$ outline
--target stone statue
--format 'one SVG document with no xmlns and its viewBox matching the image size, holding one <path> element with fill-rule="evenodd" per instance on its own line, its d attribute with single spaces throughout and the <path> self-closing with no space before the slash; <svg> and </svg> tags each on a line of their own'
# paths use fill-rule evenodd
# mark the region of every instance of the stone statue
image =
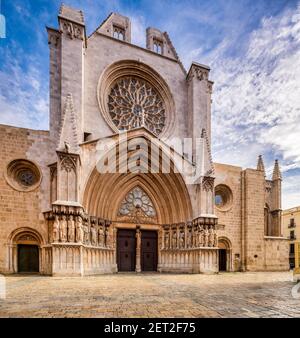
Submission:
<svg viewBox="0 0 300 338">
<path fill-rule="evenodd" d="M 208 247 L 209 237 L 209 232 L 207 226 L 205 226 L 204 235 L 204 247 Z"/>
<path fill-rule="evenodd" d="M 192 244 L 193 248 L 197 247 L 197 234 L 196 229 L 197 228 L 193 227 L 192 236 Z"/>
<path fill-rule="evenodd" d="M 202 230 L 199 226 L 198 228 L 197 235 L 197 246 L 200 247 L 202 246 Z"/>
<path fill-rule="evenodd" d="M 104 232 L 102 224 L 100 227 L 99 225 L 98 234 L 98 244 L 100 247 L 104 247 L 105 245 L 105 237 Z"/>
<path fill-rule="evenodd" d="M 187 241 L 187 247 L 190 248 L 192 247 L 192 230 L 190 229 L 188 229 L 187 238 L 188 236 Z"/>
<path fill-rule="evenodd" d="M 169 239 L 169 231 L 165 231 L 165 244 L 164 248 L 167 249 L 171 248 L 168 246 L 170 246 Z"/>
<path fill-rule="evenodd" d="M 92 225 L 91 228 L 91 244 L 94 246 L 98 245 L 97 244 L 97 231 L 95 225 Z"/>
<path fill-rule="evenodd" d="M 184 248 L 184 231 L 180 231 L 179 238 L 179 248 L 182 249 Z"/>
<path fill-rule="evenodd" d="M 82 224 L 82 220 L 80 216 L 79 216 L 76 223 L 76 242 L 79 243 L 83 243 L 84 237 L 83 229 Z"/>
<path fill-rule="evenodd" d="M 73 215 L 70 215 L 70 217 L 68 223 L 68 241 L 70 242 L 74 242 L 75 240 L 75 223 Z"/>
<path fill-rule="evenodd" d="M 67 240 L 67 222 L 66 215 L 63 215 L 60 223 L 60 238 L 61 242 L 66 242 Z"/>
<path fill-rule="evenodd" d="M 89 244 L 90 240 L 89 239 L 89 229 L 88 224 L 85 220 L 83 227 L 84 237 L 84 241 L 83 239 L 84 244 Z"/>
<path fill-rule="evenodd" d="M 177 231 L 175 230 L 173 230 L 172 237 L 172 249 L 177 249 Z"/>
<path fill-rule="evenodd" d="M 111 240 L 108 227 L 105 227 L 105 245 L 106 247 L 110 247 L 111 241 Z"/>
<path fill-rule="evenodd" d="M 217 233 L 214 229 L 214 245 L 212 246 L 217 247 L 218 245 L 218 238 Z"/>
<path fill-rule="evenodd" d="M 59 219 L 58 215 L 55 215 L 55 217 L 53 225 L 53 241 L 55 242 L 59 242 L 60 232 L 60 228 Z"/>
<path fill-rule="evenodd" d="M 214 234 L 213 229 L 211 226 L 209 229 L 209 234 L 208 245 L 209 247 L 213 247 L 214 245 Z"/>
</svg>

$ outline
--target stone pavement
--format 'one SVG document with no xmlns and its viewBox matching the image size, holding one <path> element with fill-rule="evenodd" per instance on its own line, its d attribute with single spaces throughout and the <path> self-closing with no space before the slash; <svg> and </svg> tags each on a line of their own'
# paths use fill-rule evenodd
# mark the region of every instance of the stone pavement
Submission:
<svg viewBox="0 0 300 338">
<path fill-rule="evenodd" d="M 291 272 L 265 272 L 249 273 L 221 273 L 217 275 L 201 275 L 197 274 L 189 275 L 160 274 L 156 273 L 144 274 L 124 273 L 91 277 L 70 277 L 18 276 L 6 276 L 7 296 L 5 300 L 0 300 L 0 317 L 300 317 L 300 299 L 292 299 L 291 290 L 294 285 Z"/>
</svg>

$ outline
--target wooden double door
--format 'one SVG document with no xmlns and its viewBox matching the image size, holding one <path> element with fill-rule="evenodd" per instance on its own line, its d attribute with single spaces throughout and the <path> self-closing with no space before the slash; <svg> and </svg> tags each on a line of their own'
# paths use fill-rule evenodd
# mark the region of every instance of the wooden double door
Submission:
<svg viewBox="0 0 300 338">
<path fill-rule="evenodd" d="M 136 267 L 137 246 L 136 239 L 136 230 L 127 230 L 119 229 L 117 235 L 117 257 L 118 271 L 135 271 Z M 157 231 L 147 231 L 141 230 L 141 246 L 140 250 L 141 266 L 141 271 L 157 271 Z"/>
</svg>

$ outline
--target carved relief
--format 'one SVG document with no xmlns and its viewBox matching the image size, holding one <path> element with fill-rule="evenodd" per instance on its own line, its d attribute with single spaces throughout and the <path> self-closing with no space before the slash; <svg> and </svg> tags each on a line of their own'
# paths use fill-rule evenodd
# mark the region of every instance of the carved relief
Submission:
<svg viewBox="0 0 300 338">
<path fill-rule="evenodd" d="M 199 218 L 191 222 L 183 223 L 163 226 L 163 238 L 162 249 L 167 250 L 172 250 L 195 249 L 205 247 L 218 247 L 218 241 L 216 229 L 216 220 L 209 218 Z"/>
<path fill-rule="evenodd" d="M 205 190 L 207 192 L 213 192 L 214 188 L 214 178 L 212 177 L 207 176 L 203 178 L 202 184 L 203 190 Z"/>
<path fill-rule="evenodd" d="M 73 23 L 73 22 L 61 20 L 61 31 L 67 34 L 67 36 L 71 39 L 77 39 L 84 40 L 84 27 L 80 25 Z"/>
<path fill-rule="evenodd" d="M 75 242 L 75 223 L 73 215 L 70 215 L 70 217 L 68 221 L 68 241 L 71 242 Z"/>
</svg>

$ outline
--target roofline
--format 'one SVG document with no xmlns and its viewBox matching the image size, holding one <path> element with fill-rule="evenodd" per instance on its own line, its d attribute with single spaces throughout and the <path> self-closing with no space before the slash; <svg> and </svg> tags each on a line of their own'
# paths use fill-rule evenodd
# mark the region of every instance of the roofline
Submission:
<svg viewBox="0 0 300 338">
<path fill-rule="evenodd" d="M 118 43 L 127 45 L 140 50 L 144 51 L 161 58 L 177 63 L 180 67 L 183 70 L 180 64 L 180 61 L 176 59 L 171 58 L 167 56 L 162 55 L 155 52 L 146 48 L 133 44 L 130 43 L 126 41 L 116 39 L 110 36 L 104 34 L 97 31 L 95 31 L 94 34 L 96 33 L 96 34 L 106 38 L 114 41 Z M 88 40 L 93 34 L 87 39 L 87 43 L 88 41 Z M 186 70 L 184 73 L 186 74 Z"/>
<path fill-rule="evenodd" d="M 15 129 L 24 130 L 36 132 L 41 132 L 50 133 L 50 131 L 49 130 L 39 129 L 35 129 L 20 127 L 11 125 L 3 124 L 0 123 L 0 127 L 3 127 Z"/>
</svg>

